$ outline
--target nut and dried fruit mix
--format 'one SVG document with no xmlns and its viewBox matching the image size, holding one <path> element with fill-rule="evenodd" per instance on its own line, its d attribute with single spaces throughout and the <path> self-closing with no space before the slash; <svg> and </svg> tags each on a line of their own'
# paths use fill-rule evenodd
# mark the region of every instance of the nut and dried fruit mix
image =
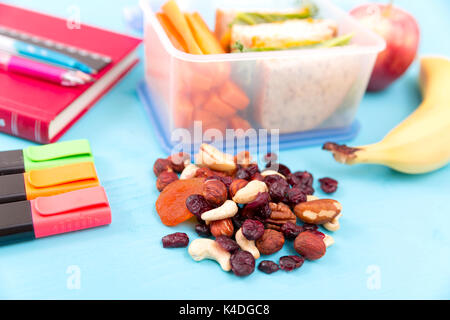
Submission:
<svg viewBox="0 0 450 320">
<path fill-rule="evenodd" d="M 207 259 L 216 260 L 224 271 L 231 271 L 237 276 L 246 276 L 254 272 L 257 259 L 263 256 L 269 256 L 279 251 L 287 244 L 293 247 L 297 255 L 282 256 L 278 262 L 263 259 L 256 268 L 267 275 L 279 270 L 290 271 L 300 268 L 306 260 L 318 260 L 324 256 L 328 247 L 334 243 L 334 239 L 329 235 L 319 231 L 319 225 L 329 231 L 336 231 L 340 228 L 339 220 L 342 216 L 342 206 L 338 201 L 331 199 L 321 199 L 315 196 L 314 181 L 313 175 L 307 171 L 292 172 L 288 167 L 278 162 L 276 154 L 268 153 L 264 158 L 265 168 L 260 169 L 257 163 L 252 161 L 250 153 L 246 150 L 234 156 L 222 152 L 209 144 L 202 144 L 193 162 L 188 154 L 181 153 L 172 155 L 166 159 L 156 159 L 154 166 L 154 172 L 157 177 L 156 187 L 161 192 L 156 202 L 156 209 L 163 223 L 168 226 L 173 226 L 192 218 L 196 219 L 195 231 L 200 238 L 189 243 L 189 236 L 184 233 L 173 233 L 162 238 L 163 248 L 174 248 L 187 247 L 190 255 L 196 261 Z M 337 189 L 337 180 L 327 177 L 319 180 L 320 186 L 324 193 L 334 193 Z"/>
</svg>

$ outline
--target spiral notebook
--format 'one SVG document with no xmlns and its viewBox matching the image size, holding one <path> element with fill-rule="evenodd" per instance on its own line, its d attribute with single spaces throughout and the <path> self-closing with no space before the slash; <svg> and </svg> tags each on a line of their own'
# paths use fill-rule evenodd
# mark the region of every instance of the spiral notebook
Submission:
<svg viewBox="0 0 450 320">
<path fill-rule="evenodd" d="M 142 40 L 136 38 L 83 24 L 74 29 L 67 28 L 67 20 L 25 9 L 0 3 L 0 33 L 23 41 L 32 43 L 73 56 L 98 71 L 95 82 L 81 86 L 73 87 L 65 87 L 45 81 L 0 70 L 0 132 L 17 136 L 40 143 L 49 143 L 57 140 L 79 119 L 89 110 L 100 97 L 104 94 L 139 61 L 135 50 Z"/>
</svg>

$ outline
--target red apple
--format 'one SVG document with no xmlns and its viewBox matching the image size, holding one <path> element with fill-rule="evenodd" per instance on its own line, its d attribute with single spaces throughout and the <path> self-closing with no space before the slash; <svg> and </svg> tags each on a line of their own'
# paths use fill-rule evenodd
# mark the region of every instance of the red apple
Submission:
<svg viewBox="0 0 450 320">
<path fill-rule="evenodd" d="M 380 35 L 386 40 L 386 49 L 379 54 L 372 74 L 368 88 L 369 91 L 379 91 L 386 88 L 406 71 L 416 57 L 418 48 L 420 35 L 419 27 L 413 16 L 406 12 L 390 4 L 376 4 L 372 3 L 356 7 L 350 13 L 364 25 Z"/>
</svg>

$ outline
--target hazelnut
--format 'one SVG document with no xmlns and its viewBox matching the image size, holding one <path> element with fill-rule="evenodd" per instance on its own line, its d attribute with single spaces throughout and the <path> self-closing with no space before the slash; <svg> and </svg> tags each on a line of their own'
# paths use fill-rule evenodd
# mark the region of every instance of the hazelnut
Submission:
<svg viewBox="0 0 450 320">
<path fill-rule="evenodd" d="M 283 245 L 284 245 L 285 239 L 282 233 L 278 231 L 270 229 L 266 229 L 262 237 L 255 241 L 256 246 L 261 254 L 265 255 L 269 255 L 277 252 L 282 249 Z"/>
<path fill-rule="evenodd" d="M 209 203 L 214 206 L 220 206 L 227 200 L 228 192 L 226 187 L 224 183 L 216 179 L 212 179 L 214 180 L 206 180 L 203 186 L 203 195 L 204 197 L 208 202 Z"/>
<path fill-rule="evenodd" d="M 161 192 L 163 191 L 166 186 L 175 181 L 178 180 L 178 175 L 172 171 L 164 171 L 159 174 L 156 184 L 157 189 Z"/>
<path fill-rule="evenodd" d="M 175 172 L 180 173 L 183 171 L 186 165 L 190 164 L 190 155 L 186 153 L 182 152 L 179 152 L 168 157 L 169 163 L 170 161 L 170 166 Z"/>
<path fill-rule="evenodd" d="M 167 159 L 158 158 L 155 162 L 153 167 L 153 171 L 156 177 L 160 177 L 159 176 L 162 172 L 169 171 L 173 171 L 170 165 L 170 161 Z"/>
<path fill-rule="evenodd" d="M 221 236 L 232 237 L 234 232 L 234 228 L 231 218 L 226 219 L 214 221 L 211 221 L 210 226 L 210 231 L 213 236 L 217 238 L 217 237 Z"/>
<path fill-rule="evenodd" d="M 243 179 L 235 179 L 231 184 L 229 190 L 230 190 L 230 194 L 231 198 L 235 195 L 237 191 L 245 187 L 248 183 L 248 181 Z"/>
<path fill-rule="evenodd" d="M 206 178 L 210 177 L 214 175 L 213 171 L 207 167 L 203 167 L 199 169 L 198 169 L 195 174 L 195 177 Z"/>
<path fill-rule="evenodd" d="M 294 248 L 298 254 L 302 255 L 305 259 L 310 260 L 316 260 L 322 257 L 326 252 L 326 246 L 322 237 L 312 231 L 306 231 L 299 234 L 296 238 L 294 242 Z"/>
</svg>

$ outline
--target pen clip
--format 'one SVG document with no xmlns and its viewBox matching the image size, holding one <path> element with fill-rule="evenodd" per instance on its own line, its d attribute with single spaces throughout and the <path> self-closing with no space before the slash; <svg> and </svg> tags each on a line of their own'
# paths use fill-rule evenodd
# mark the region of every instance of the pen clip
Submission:
<svg viewBox="0 0 450 320">
<path fill-rule="evenodd" d="M 42 146 L 34 146 L 24 149 L 24 153 L 30 160 L 38 162 L 43 161 L 64 158 L 75 156 L 84 155 L 91 155 L 91 149 L 88 140 L 82 139 L 84 140 L 79 140 L 69 141 L 51 144 L 46 145 Z"/>
<path fill-rule="evenodd" d="M 93 162 L 84 162 L 80 163 L 76 163 L 58 167 L 40 170 L 33 170 L 28 173 L 28 183 L 32 186 L 36 188 L 43 188 L 61 185 L 69 183 L 82 181 L 87 180 L 97 180 L 97 176 L 95 168 Z"/>
<path fill-rule="evenodd" d="M 83 189 L 71 192 L 50 197 L 44 197 L 38 198 L 33 201 L 33 207 L 38 214 L 42 216 L 50 216 L 71 213 L 84 210 L 109 206 L 108 200 L 105 191 L 103 187 L 94 187 L 92 188 Z"/>
</svg>

